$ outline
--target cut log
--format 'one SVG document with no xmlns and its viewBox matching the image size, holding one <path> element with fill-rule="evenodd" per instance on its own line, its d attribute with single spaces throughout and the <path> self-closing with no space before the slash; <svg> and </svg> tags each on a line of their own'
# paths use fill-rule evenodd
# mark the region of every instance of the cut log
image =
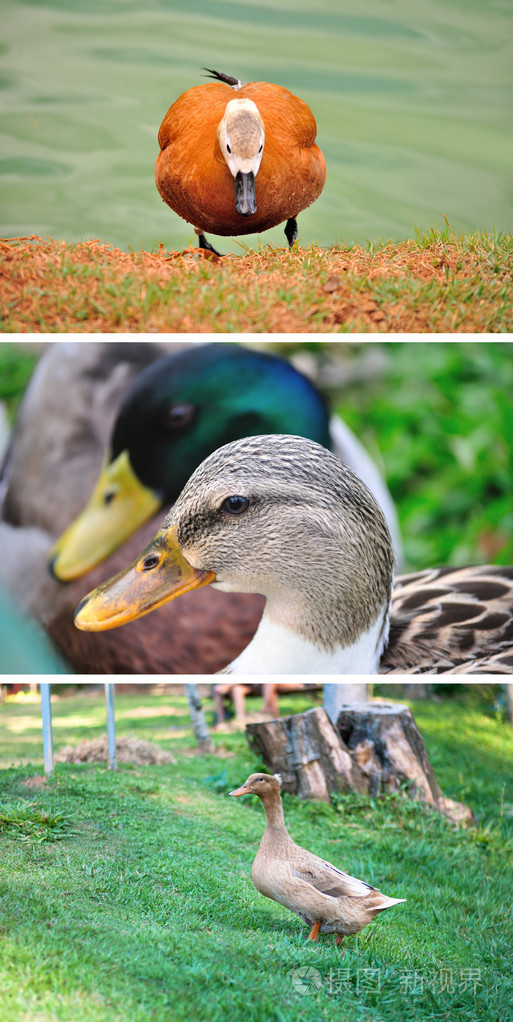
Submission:
<svg viewBox="0 0 513 1022">
<path fill-rule="evenodd" d="M 246 728 L 246 736 L 252 750 L 260 755 L 273 773 L 279 773 L 282 779 L 282 789 L 298 795 L 302 798 L 320 801 L 329 801 L 329 792 L 358 791 L 364 793 L 367 788 L 367 781 L 359 766 L 349 753 L 323 709 L 315 708 L 303 713 L 270 721 L 248 724 Z"/>
<path fill-rule="evenodd" d="M 251 749 L 260 754 L 271 771 L 281 775 L 283 789 L 306 799 L 329 801 L 330 792 L 352 791 L 372 795 L 404 789 L 408 796 L 432 806 L 458 824 L 473 821 L 473 814 L 469 808 L 444 797 L 437 782 L 422 739 L 409 708 L 402 705 L 363 703 L 342 707 L 335 728 L 323 709 L 318 708 L 289 717 L 248 725 L 245 731 Z"/>
<path fill-rule="evenodd" d="M 368 790 L 370 795 L 397 790 L 406 784 L 412 787 L 412 795 L 427 803 L 437 805 L 443 796 L 428 758 L 423 740 L 408 707 L 398 704 L 361 703 L 343 707 L 338 716 L 336 727 L 339 735 L 368 779 Z"/>
<path fill-rule="evenodd" d="M 506 696 L 507 716 L 509 721 L 513 726 L 513 683 L 505 683 Z"/>
</svg>

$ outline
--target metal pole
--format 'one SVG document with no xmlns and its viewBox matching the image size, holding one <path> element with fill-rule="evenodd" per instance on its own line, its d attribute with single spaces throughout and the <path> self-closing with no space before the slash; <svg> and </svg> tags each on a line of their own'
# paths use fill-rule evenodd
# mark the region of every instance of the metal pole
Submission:
<svg viewBox="0 0 513 1022">
<path fill-rule="evenodd" d="M 115 728 L 114 705 L 114 683 L 105 683 L 106 708 L 107 718 L 108 751 L 109 759 L 109 769 L 116 770 L 116 745 Z"/>
<path fill-rule="evenodd" d="M 53 748 L 52 729 L 51 706 L 51 687 L 49 683 L 40 683 L 42 724 L 44 768 L 45 774 L 50 774 L 53 769 Z"/>
</svg>

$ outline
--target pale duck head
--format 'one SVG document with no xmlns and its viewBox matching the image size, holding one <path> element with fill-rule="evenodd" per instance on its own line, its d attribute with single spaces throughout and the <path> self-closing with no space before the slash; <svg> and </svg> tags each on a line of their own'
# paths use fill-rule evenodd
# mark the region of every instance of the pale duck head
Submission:
<svg viewBox="0 0 513 1022">
<path fill-rule="evenodd" d="M 265 138 L 264 124 L 257 106 L 252 100 L 245 98 L 237 98 L 228 102 L 223 117 L 218 126 L 217 135 L 222 154 L 235 181 L 235 194 L 236 210 L 242 215 L 251 215 L 256 212 L 255 179 L 259 169 L 263 153 Z"/>
</svg>

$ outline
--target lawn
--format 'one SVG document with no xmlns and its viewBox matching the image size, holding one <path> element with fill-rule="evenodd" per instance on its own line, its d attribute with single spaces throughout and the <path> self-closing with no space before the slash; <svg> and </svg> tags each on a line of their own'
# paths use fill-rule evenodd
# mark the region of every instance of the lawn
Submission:
<svg viewBox="0 0 513 1022">
<path fill-rule="evenodd" d="M 372 244 L 367 247 L 338 245 L 326 249 L 314 244 L 295 246 L 293 251 L 263 242 L 257 251 L 247 250 L 242 241 L 240 255 L 221 259 L 199 250 L 125 252 L 95 241 L 70 244 L 37 237 L 0 241 L 1 332 L 162 332 L 197 333 L 439 332 L 502 333 L 513 330 L 512 299 L 513 280 L 512 237 L 502 234 L 454 236 L 449 227 L 407 241 Z"/>
<path fill-rule="evenodd" d="M 391 910 L 356 937 L 346 938 L 342 957 L 329 937 L 309 945 L 304 924 L 284 908 L 261 897 L 251 884 L 250 868 L 263 828 L 263 812 L 258 800 L 231 800 L 227 794 L 257 766 L 241 732 L 215 735 L 216 755 L 200 758 L 195 754 L 185 698 L 169 692 L 119 692 L 116 697 L 117 732 L 156 741 L 177 760 L 166 766 L 123 766 L 113 774 L 100 765 L 58 764 L 46 787 L 28 787 L 26 781 L 43 771 L 38 699 L 9 700 L 1 706 L 1 834 L 2 1020 L 174 1020 L 320 1020 L 501 1020 L 507 1017 L 513 994 L 511 979 L 511 910 L 513 830 L 513 731 L 492 705 L 497 688 L 462 687 L 450 698 L 410 703 L 445 794 L 470 804 L 479 820 L 475 829 L 457 830 L 441 817 L 403 798 L 337 797 L 332 805 L 310 804 L 284 796 L 286 818 L 294 839 L 407 903 Z M 53 702 L 55 748 L 106 729 L 103 692 L 85 689 Z M 299 712 L 314 700 L 302 694 L 281 699 L 281 713 Z M 300 969 L 316 969 L 307 988 Z"/>
</svg>

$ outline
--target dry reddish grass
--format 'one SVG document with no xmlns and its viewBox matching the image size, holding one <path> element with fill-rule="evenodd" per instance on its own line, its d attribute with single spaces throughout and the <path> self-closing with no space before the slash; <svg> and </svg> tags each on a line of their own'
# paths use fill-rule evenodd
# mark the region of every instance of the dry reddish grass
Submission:
<svg viewBox="0 0 513 1022">
<path fill-rule="evenodd" d="M 337 248 L 297 247 L 292 251 L 272 247 L 222 259 L 195 248 L 179 252 L 124 252 L 94 240 L 73 245 L 34 237 L 0 241 L 0 288 L 3 330 L 9 332 L 318 332 L 322 331 L 419 332 L 493 332 L 513 330 L 513 304 L 511 239 L 482 237 L 456 238 L 450 235 L 423 242 L 388 243 L 376 251 Z"/>
</svg>

